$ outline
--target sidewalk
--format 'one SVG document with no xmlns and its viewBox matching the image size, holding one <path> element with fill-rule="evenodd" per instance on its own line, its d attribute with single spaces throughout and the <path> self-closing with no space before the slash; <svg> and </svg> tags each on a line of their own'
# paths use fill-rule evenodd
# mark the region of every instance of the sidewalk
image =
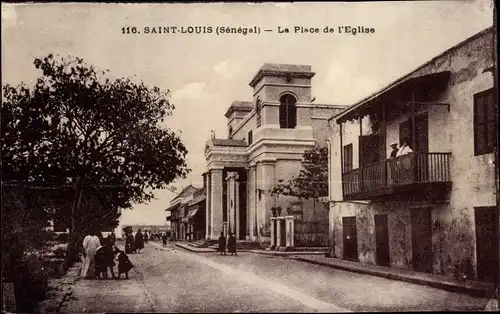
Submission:
<svg viewBox="0 0 500 314">
<path fill-rule="evenodd" d="M 469 280 L 462 282 L 451 279 L 447 276 L 417 272 L 412 270 L 368 264 L 337 259 L 338 258 L 327 258 L 323 256 L 310 256 L 291 256 L 290 258 L 297 260 L 319 265 L 355 272 L 365 274 L 414 283 L 433 287 L 449 291 L 465 293 L 477 296 L 484 296 L 489 297 L 493 294 L 494 288 L 493 284 Z"/>
</svg>

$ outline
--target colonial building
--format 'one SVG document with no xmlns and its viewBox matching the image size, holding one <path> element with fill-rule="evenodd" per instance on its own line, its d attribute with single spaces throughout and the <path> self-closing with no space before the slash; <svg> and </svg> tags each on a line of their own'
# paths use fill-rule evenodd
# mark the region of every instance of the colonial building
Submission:
<svg viewBox="0 0 500 314">
<path fill-rule="evenodd" d="M 318 232 L 318 224 L 322 222 L 325 227 L 326 241 L 328 234 L 328 224 L 327 209 L 324 205 L 314 211 L 306 202 L 289 197 L 277 197 L 269 192 L 281 178 L 286 181 L 299 174 L 304 151 L 317 145 L 324 145 L 328 135 L 328 118 L 346 108 L 342 106 L 319 104 L 314 103 L 311 94 L 311 80 L 314 76 L 310 66 L 277 64 L 264 64 L 251 81 L 250 85 L 253 89 L 251 101 L 236 101 L 231 104 L 226 112 L 228 131 L 227 138 L 216 138 L 215 134 L 206 142 L 205 153 L 207 164 L 207 171 L 205 175 L 207 193 L 206 200 L 206 231 L 207 239 L 217 239 L 221 232 L 234 232 L 238 240 L 244 240 L 265 242 L 270 241 L 271 231 L 271 207 L 281 207 L 284 214 L 293 214 L 302 222 L 309 222 L 317 228 L 310 228 L 311 240 Z"/>
<path fill-rule="evenodd" d="M 493 29 L 489 28 L 449 49 L 412 72 L 331 118 L 330 177 L 330 232 L 335 256 L 367 263 L 414 269 L 418 271 L 485 280 L 494 280 L 498 274 L 498 214 L 495 194 L 498 190 L 495 166 L 495 151 L 497 144 L 497 103 L 493 72 Z M 391 143 L 399 146 L 400 152 L 397 157 L 391 158 Z M 400 147 L 406 141 L 410 149 Z"/>
<path fill-rule="evenodd" d="M 171 231 L 175 233 L 176 239 L 183 240 L 190 240 L 205 239 L 205 188 L 198 189 L 191 185 L 189 185 L 182 190 L 170 203 L 170 207 L 165 210 L 170 212 L 170 214 L 166 219 L 171 222 Z"/>
</svg>

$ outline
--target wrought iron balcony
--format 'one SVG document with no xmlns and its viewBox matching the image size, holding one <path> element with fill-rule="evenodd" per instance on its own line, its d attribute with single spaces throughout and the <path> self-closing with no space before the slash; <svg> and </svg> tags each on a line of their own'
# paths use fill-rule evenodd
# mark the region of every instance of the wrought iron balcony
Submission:
<svg viewBox="0 0 500 314">
<path fill-rule="evenodd" d="M 342 175 L 342 185 L 344 198 L 347 200 L 361 200 L 376 199 L 381 197 L 394 196 L 407 196 L 410 194 L 415 198 L 444 198 L 446 193 L 451 188 L 450 169 L 450 161 L 451 153 L 423 153 L 415 152 L 409 154 L 373 163 L 351 171 L 347 172 Z"/>
</svg>

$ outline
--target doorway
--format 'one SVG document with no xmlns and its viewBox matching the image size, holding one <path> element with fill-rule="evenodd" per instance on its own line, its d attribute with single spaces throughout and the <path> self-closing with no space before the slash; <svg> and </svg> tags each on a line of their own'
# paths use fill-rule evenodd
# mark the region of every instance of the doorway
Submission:
<svg viewBox="0 0 500 314">
<path fill-rule="evenodd" d="M 499 259 L 498 244 L 498 213 L 496 207 L 476 207 L 475 210 L 476 246 L 477 260 L 477 276 L 479 280 L 488 281 L 492 281 L 498 284 Z"/>
<path fill-rule="evenodd" d="M 389 242 L 388 219 L 388 214 L 384 214 L 380 215 L 374 215 L 375 223 L 376 250 L 376 261 L 378 265 L 389 266 L 390 264 L 390 255 Z"/>
<path fill-rule="evenodd" d="M 423 272 L 432 273 L 433 268 L 432 266 L 433 262 L 432 243 L 432 231 L 431 208 L 420 208 L 416 209 L 411 209 L 411 226 L 412 248 L 412 265 L 415 270 Z"/>
<path fill-rule="evenodd" d="M 357 261 L 358 259 L 357 236 L 356 219 L 355 215 L 350 217 L 342 217 L 343 227 L 343 243 L 344 259 L 348 260 Z"/>
</svg>

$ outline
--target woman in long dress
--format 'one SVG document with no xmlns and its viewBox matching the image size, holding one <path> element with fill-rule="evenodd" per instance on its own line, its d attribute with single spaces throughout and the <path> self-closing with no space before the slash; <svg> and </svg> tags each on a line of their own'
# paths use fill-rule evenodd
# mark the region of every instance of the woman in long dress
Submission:
<svg viewBox="0 0 500 314">
<path fill-rule="evenodd" d="M 144 239 L 143 235 L 141 231 L 141 229 L 139 229 L 136 234 L 135 237 L 135 248 L 137 251 L 137 253 L 140 253 L 140 250 L 144 248 Z"/>
<path fill-rule="evenodd" d="M 81 273 L 82 278 L 91 278 L 95 277 L 95 264 L 94 260 L 95 254 L 97 250 L 100 246 L 100 240 L 96 235 L 96 231 L 91 231 L 90 234 L 85 237 L 83 241 L 84 258 Z"/>
</svg>

